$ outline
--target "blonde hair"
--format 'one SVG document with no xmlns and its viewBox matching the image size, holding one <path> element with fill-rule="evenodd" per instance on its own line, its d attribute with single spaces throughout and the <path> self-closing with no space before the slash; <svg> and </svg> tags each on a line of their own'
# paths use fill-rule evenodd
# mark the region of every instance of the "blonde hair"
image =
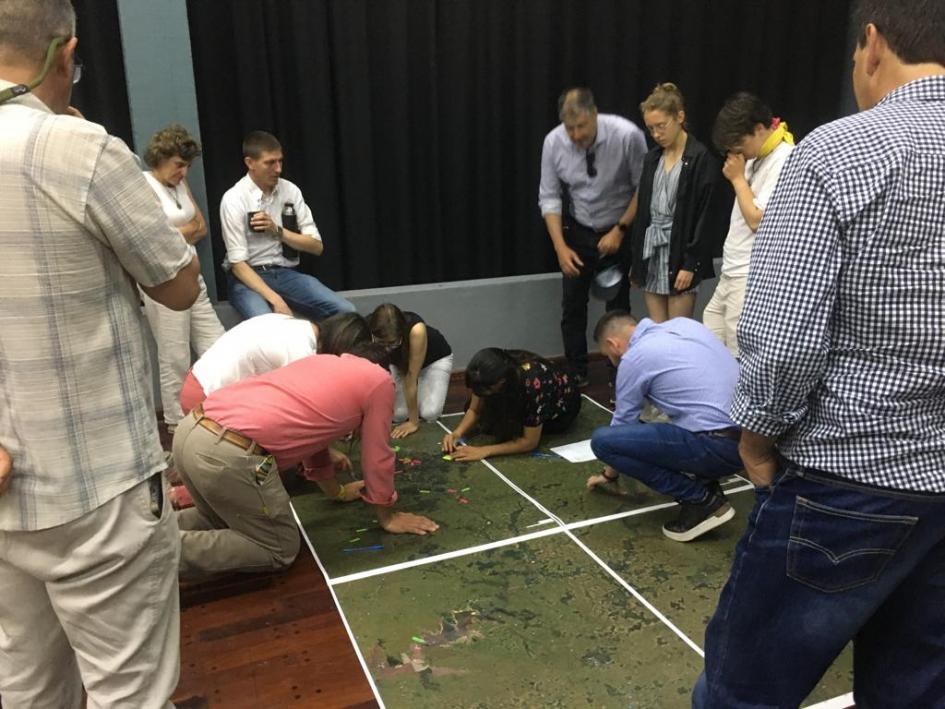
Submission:
<svg viewBox="0 0 945 709">
<path fill-rule="evenodd" d="M 664 82 L 656 85 L 652 92 L 640 105 L 641 115 L 651 111 L 658 110 L 670 115 L 674 116 L 681 111 L 685 111 L 685 102 L 682 93 L 674 83 Z"/>
</svg>

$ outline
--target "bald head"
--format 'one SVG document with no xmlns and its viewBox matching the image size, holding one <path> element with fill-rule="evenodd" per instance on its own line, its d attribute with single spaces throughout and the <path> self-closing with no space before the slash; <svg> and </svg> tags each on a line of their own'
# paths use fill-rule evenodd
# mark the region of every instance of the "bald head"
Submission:
<svg viewBox="0 0 945 709">
<path fill-rule="evenodd" d="M 0 65 L 38 68 L 42 66 L 48 48 L 52 40 L 59 37 L 67 38 L 75 35 L 75 12 L 70 0 L 0 0 Z"/>
</svg>

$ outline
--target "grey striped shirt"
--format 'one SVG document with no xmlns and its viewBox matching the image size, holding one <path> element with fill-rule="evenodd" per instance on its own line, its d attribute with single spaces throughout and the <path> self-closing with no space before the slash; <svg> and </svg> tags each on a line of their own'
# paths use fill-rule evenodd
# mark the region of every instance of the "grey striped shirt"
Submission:
<svg viewBox="0 0 945 709">
<path fill-rule="evenodd" d="M 97 125 L 76 118 L 53 115 L 37 97 L 27 95 L 0 106 L 0 443 L 13 457 L 12 487 L 0 497 L 0 530 L 38 530 L 66 523 L 91 511 L 165 467 L 156 427 L 149 362 L 137 292 L 132 279 L 148 287 L 171 280 L 192 258 L 179 232 L 171 227 L 128 148 Z"/>
</svg>

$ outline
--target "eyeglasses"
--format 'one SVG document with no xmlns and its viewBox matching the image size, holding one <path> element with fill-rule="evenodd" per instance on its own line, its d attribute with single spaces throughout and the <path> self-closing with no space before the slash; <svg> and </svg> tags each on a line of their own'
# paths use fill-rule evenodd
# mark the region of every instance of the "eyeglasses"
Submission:
<svg viewBox="0 0 945 709">
<path fill-rule="evenodd" d="M 648 132 L 652 135 L 656 133 L 664 133 L 671 121 L 665 121 L 660 123 L 656 124 L 647 125 L 646 127 Z"/>
<path fill-rule="evenodd" d="M 380 345 L 389 351 L 395 350 L 401 347 L 403 340 L 402 338 L 398 338 L 396 341 L 390 342 L 381 340 L 372 334 L 372 342 Z"/>
<path fill-rule="evenodd" d="M 597 170 L 595 166 L 596 155 L 593 151 L 589 150 L 585 153 L 586 163 L 586 167 L 587 175 L 592 178 L 597 177 Z"/>
<path fill-rule="evenodd" d="M 76 52 L 73 56 L 74 70 L 72 82 L 74 85 L 78 84 L 83 76 L 84 64 Z"/>
</svg>

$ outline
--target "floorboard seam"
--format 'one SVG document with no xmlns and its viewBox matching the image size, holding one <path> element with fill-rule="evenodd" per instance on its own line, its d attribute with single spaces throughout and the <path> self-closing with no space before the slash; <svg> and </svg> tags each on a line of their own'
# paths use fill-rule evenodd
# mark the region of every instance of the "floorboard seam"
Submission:
<svg viewBox="0 0 945 709">
<path fill-rule="evenodd" d="M 332 585 L 326 570 L 318 556 L 303 526 L 294 506 L 290 500 L 290 506 L 294 518 L 310 551 L 327 583 L 327 587 L 331 595 L 337 611 L 341 619 L 360 665 L 380 709 L 387 709 L 381 696 L 347 619 L 346 615 Z"/>
</svg>

